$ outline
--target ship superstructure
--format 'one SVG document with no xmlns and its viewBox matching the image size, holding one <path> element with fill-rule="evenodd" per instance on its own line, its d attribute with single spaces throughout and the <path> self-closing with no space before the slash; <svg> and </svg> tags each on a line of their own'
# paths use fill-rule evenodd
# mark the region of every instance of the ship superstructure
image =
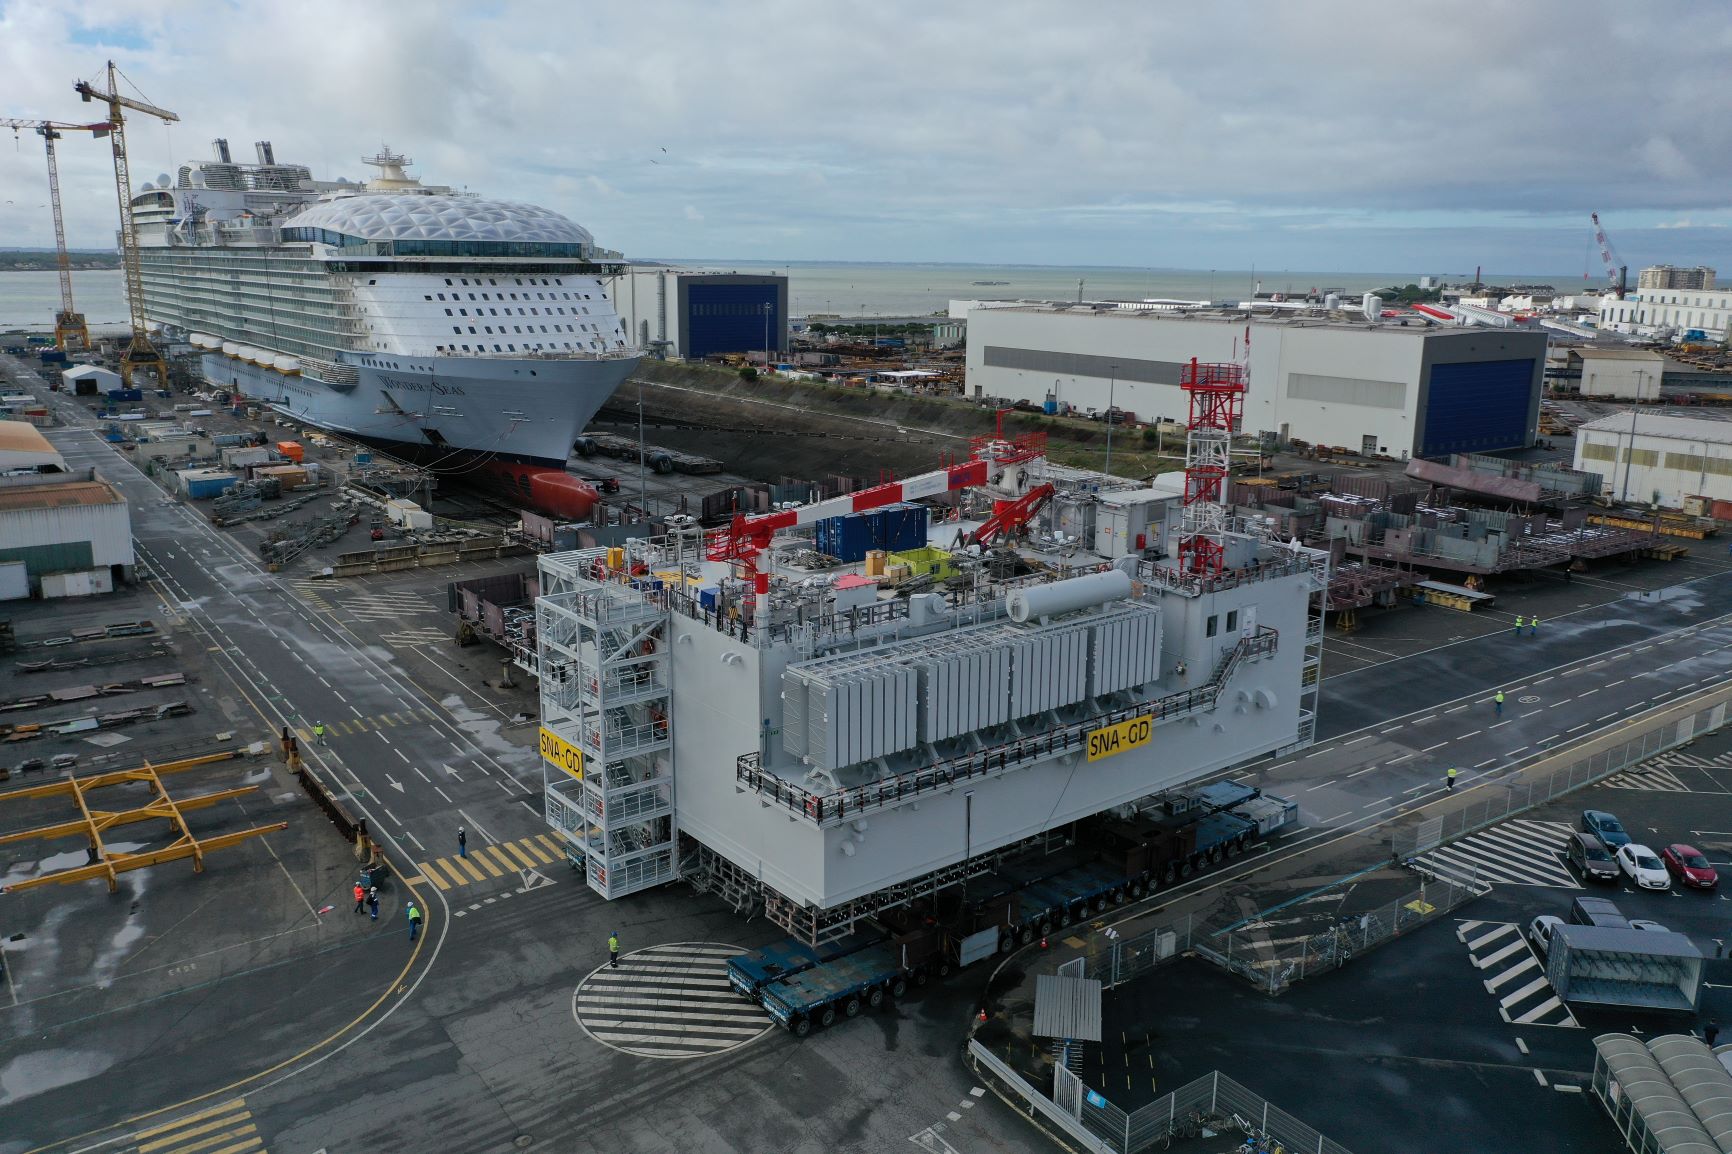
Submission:
<svg viewBox="0 0 1732 1154">
<path fill-rule="evenodd" d="M 881 911 L 935 894 L 1085 820 L 1258 756 L 1295 749 L 1312 741 L 1328 556 L 1228 519 L 1210 526 L 1219 554 L 1198 566 L 1179 547 L 1196 536 L 1184 483 L 1156 489 L 1052 465 L 1032 445 L 990 440 L 971 461 L 905 482 L 737 523 L 720 536 L 680 522 L 666 538 L 542 557 L 538 624 L 547 815 L 598 892 L 612 898 L 683 876 L 766 914 L 805 941 L 831 939 Z M 922 547 L 841 562 L 855 520 L 892 525 L 918 520 Z M 982 548 L 1010 515 L 1020 546 Z"/>
<path fill-rule="evenodd" d="M 268 402 L 296 419 L 390 448 L 436 468 L 470 469 L 480 461 L 563 467 L 576 435 L 639 359 L 608 297 L 606 279 L 617 270 L 620 254 L 599 248 L 588 230 L 549 210 L 420 183 L 405 172 L 409 159 L 386 148 L 366 159 L 380 174 L 365 183 L 316 181 L 305 166 L 278 163 L 268 141 L 257 144 L 257 164 L 237 163 L 219 139 L 213 160 L 184 165 L 160 187 L 145 186 L 132 201 L 140 248 L 146 314 L 152 324 L 202 350 L 202 372 L 211 384 Z"/>
</svg>

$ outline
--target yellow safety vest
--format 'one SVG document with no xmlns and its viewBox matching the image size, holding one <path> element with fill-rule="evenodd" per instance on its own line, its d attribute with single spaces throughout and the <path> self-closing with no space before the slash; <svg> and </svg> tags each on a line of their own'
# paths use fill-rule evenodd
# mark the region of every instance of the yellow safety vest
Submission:
<svg viewBox="0 0 1732 1154">
<path fill-rule="evenodd" d="M 412 902 L 407 908 L 407 916 L 409 920 L 414 921 L 421 919 L 421 912 Z"/>
<path fill-rule="evenodd" d="M 608 942 L 609 952 L 618 952 L 619 944 L 617 937 L 610 936 Z"/>
</svg>

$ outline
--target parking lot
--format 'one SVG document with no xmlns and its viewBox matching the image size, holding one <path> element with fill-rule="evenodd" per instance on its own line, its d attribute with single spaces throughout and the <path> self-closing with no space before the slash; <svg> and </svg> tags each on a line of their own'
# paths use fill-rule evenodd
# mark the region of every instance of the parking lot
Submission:
<svg viewBox="0 0 1732 1154">
<path fill-rule="evenodd" d="M 1657 851 L 1676 841 L 1696 846 L 1724 873 L 1732 870 L 1732 735 L 1723 731 L 1447 847 L 1450 866 L 1491 882 L 1490 893 L 1438 922 L 1272 999 L 1206 963 L 1187 959 L 1150 979 L 1109 991 L 1103 1002 L 1105 1045 L 1088 1048 L 1084 1079 L 1122 1108 L 1131 1109 L 1217 1068 L 1355 1151 L 1443 1149 L 1501 1150 L 1512 1132 L 1546 1136 L 1529 1149 L 1612 1152 L 1622 1147 L 1600 1109 L 1583 1090 L 1592 1071 L 1592 1037 L 1608 1031 L 1658 1034 L 1702 1029 L 1710 1019 L 1732 1024 L 1732 960 L 1723 959 L 1732 889 L 1640 891 L 1625 877 L 1614 883 L 1585 881 L 1563 856 L 1565 840 L 1587 808 L 1615 813 L 1631 835 Z M 1701 1011 L 1695 1017 L 1568 1005 L 1544 981 L 1544 961 L 1525 933 L 1538 914 L 1567 918 L 1577 896 L 1606 896 L 1630 919 L 1648 919 L 1687 936 L 1707 959 Z"/>
</svg>

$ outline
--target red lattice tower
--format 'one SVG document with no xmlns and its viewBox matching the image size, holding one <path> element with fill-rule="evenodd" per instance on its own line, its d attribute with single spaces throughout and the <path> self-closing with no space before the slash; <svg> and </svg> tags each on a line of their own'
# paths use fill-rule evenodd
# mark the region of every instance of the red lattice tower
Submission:
<svg viewBox="0 0 1732 1154">
<path fill-rule="evenodd" d="M 1229 475 L 1232 436 L 1239 428 L 1246 385 L 1245 367 L 1238 363 L 1200 364 L 1194 357 L 1182 374 L 1180 386 L 1189 396 L 1183 534 L 1179 548 L 1180 570 L 1201 575 L 1220 573 L 1224 566 L 1224 546 L 1221 538 L 1227 527 L 1226 485 Z"/>
</svg>

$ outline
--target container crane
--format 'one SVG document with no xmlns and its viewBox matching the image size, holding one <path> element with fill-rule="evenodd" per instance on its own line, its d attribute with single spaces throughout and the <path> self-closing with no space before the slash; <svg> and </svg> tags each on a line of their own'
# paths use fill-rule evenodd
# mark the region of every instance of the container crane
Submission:
<svg viewBox="0 0 1732 1154">
<path fill-rule="evenodd" d="M 0 118 L 0 126 L 15 130 L 31 129 L 44 138 L 45 145 L 61 302 L 55 321 L 56 346 L 68 350 L 89 349 L 91 342 L 85 317 L 76 310 L 72 288 L 70 261 L 66 241 L 58 179 L 55 141 L 69 131 L 90 132 L 96 140 L 109 135 L 112 126 L 106 121 L 89 124 L 77 124 L 40 120 Z"/>
<path fill-rule="evenodd" d="M 1591 213 L 1595 239 L 1598 245 L 1601 258 L 1606 271 L 1608 283 L 1617 299 L 1624 299 L 1627 292 L 1627 265 L 1620 263 L 1596 211 Z"/>
<path fill-rule="evenodd" d="M 103 90 L 86 81 L 75 82 L 75 89 L 85 102 L 97 101 L 107 105 L 120 219 L 120 237 L 130 317 L 131 338 L 120 367 L 124 386 L 131 388 L 133 375 L 141 369 L 155 372 L 159 389 L 168 384 L 167 363 L 148 338 L 146 327 L 139 248 L 134 226 L 131 202 L 132 195 L 125 138 L 123 108 L 171 122 L 180 120 L 176 113 L 120 94 L 117 69 L 112 60 L 107 63 L 107 89 Z"/>
</svg>

